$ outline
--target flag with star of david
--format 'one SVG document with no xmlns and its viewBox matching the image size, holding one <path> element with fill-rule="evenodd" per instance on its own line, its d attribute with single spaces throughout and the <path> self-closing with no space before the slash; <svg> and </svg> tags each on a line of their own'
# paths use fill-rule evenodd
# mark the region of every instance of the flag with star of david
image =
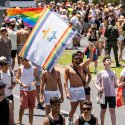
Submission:
<svg viewBox="0 0 125 125">
<path fill-rule="evenodd" d="M 19 55 L 19 56 L 24 57 L 35 63 L 45 69 L 49 71 L 53 68 L 60 56 L 67 46 L 71 41 L 74 36 L 75 36 L 76 32 L 72 30 L 71 26 L 69 25 L 60 18 L 55 12 L 51 12 L 48 8 L 45 8 L 42 13 L 37 23 L 26 42 Z"/>
</svg>

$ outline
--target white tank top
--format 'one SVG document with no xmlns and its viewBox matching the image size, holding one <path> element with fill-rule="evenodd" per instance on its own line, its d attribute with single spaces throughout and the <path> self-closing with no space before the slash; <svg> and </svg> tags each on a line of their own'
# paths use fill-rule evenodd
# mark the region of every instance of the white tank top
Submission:
<svg viewBox="0 0 125 125">
<path fill-rule="evenodd" d="M 25 69 L 24 66 L 21 66 L 21 79 L 20 77 L 21 82 L 29 86 L 28 88 L 24 88 L 21 86 L 20 85 L 20 90 L 29 91 L 35 90 L 35 86 L 31 85 L 31 84 L 34 80 L 34 68 L 32 65 L 29 69 Z"/>
<path fill-rule="evenodd" d="M 8 89 L 10 86 L 11 88 L 11 75 L 9 70 L 5 73 L 1 71 L 0 72 L 1 76 L 0 77 L 1 77 L 1 81 L 6 84 L 5 93 L 5 97 L 11 96 L 12 94 L 12 89 Z"/>
</svg>

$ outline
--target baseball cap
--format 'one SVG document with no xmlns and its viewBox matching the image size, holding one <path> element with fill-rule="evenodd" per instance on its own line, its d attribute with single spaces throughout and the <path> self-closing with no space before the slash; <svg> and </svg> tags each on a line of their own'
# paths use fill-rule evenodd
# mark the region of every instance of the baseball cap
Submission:
<svg viewBox="0 0 125 125">
<path fill-rule="evenodd" d="M 5 85 L 1 80 L 0 82 L 0 88 L 6 87 L 6 83 Z"/>
<path fill-rule="evenodd" d="M 58 6 L 61 6 L 61 4 L 59 3 L 55 4 Z"/>
<path fill-rule="evenodd" d="M 16 19 L 14 18 L 12 18 L 8 21 L 11 22 L 16 23 Z"/>
<path fill-rule="evenodd" d="M 4 30 L 8 31 L 7 30 L 5 27 L 1 27 L 0 31 Z"/>
<path fill-rule="evenodd" d="M 107 6 L 111 6 L 111 3 L 108 3 Z"/>
<path fill-rule="evenodd" d="M 1 58 L 0 56 L 0 65 L 4 65 L 9 64 L 8 59 L 7 61 L 6 57 L 2 56 Z"/>
</svg>

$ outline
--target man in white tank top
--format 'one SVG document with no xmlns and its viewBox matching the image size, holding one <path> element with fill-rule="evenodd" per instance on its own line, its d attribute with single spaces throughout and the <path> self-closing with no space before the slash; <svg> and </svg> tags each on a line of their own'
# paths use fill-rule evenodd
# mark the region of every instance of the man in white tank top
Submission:
<svg viewBox="0 0 125 125">
<path fill-rule="evenodd" d="M 17 71 L 16 78 L 17 83 L 21 84 L 20 85 L 20 102 L 21 102 L 20 106 L 19 115 L 19 119 L 17 124 L 21 124 L 22 123 L 22 119 L 25 109 L 29 109 L 29 125 L 33 125 L 33 112 L 35 107 L 35 103 L 36 87 L 36 82 L 39 82 L 39 79 L 37 69 L 35 67 L 31 66 L 28 60 L 23 58 L 22 60 L 21 58 L 22 66 L 19 67 Z M 34 77 L 35 79 L 37 81 L 34 81 Z"/>
</svg>

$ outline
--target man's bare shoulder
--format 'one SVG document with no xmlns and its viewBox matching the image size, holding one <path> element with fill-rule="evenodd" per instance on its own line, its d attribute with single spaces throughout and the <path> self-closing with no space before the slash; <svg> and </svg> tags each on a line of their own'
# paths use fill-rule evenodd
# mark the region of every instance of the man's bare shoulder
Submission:
<svg viewBox="0 0 125 125">
<path fill-rule="evenodd" d="M 22 30 L 17 30 L 16 32 L 18 35 L 21 31 Z"/>
<path fill-rule="evenodd" d="M 22 68 L 22 66 L 18 66 L 18 70 L 21 70 Z"/>
<path fill-rule="evenodd" d="M 55 72 L 59 74 L 60 74 L 60 70 L 55 68 Z"/>
<path fill-rule="evenodd" d="M 67 66 L 65 69 L 65 71 L 68 70 L 72 69 L 71 68 L 71 66 Z"/>
</svg>

